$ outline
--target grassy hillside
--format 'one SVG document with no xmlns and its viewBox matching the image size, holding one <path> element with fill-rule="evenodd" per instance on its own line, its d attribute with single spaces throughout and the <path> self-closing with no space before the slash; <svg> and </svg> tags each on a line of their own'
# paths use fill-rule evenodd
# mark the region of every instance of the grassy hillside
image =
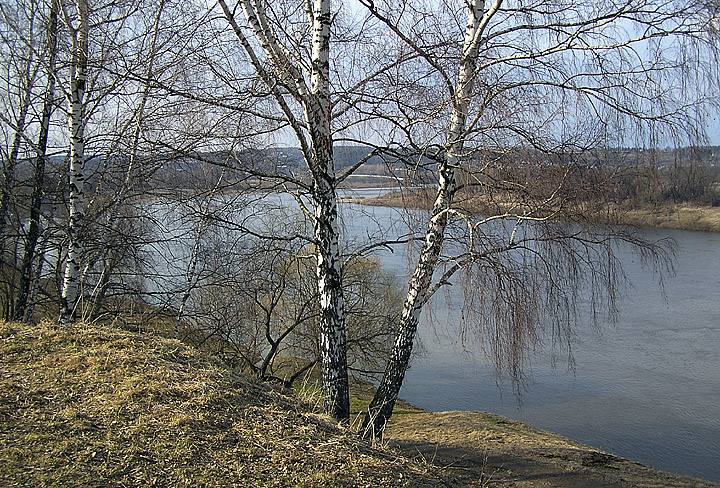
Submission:
<svg viewBox="0 0 720 488">
<path fill-rule="evenodd" d="M 264 487 L 268 486 L 329 487 L 408 487 L 585 488 L 708 488 L 720 485 L 657 471 L 495 415 L 472 412 L 426 413 L 402 403 L 389 427 L 389 443 L 400 450 L 375 449 L 359 441 L 351 429 L 340 429 L 305 402 L 228 370 L 223 364 L 179 342 L 115 329 L 83 325 L 59 330 L 50 325 L 28 326 L 0 322 L 0 486 L 42 487 Z M 356 411 L 373 393 L 368 385 L 354 385 Z"/>
<path fill-rule="evenodd" d="M 356 440 L 352 433 L 342 430 L 298 400 L 232 372 L 222 364 L 176 341 L 111 329 L 83 325 L 61 330 L 47 324 L 31 327 L 0 322 L 0 486 L 194 486 L 435 486 L 440 482 L 431 472 L 387 451 L 372 449 Z"/>
</svg>

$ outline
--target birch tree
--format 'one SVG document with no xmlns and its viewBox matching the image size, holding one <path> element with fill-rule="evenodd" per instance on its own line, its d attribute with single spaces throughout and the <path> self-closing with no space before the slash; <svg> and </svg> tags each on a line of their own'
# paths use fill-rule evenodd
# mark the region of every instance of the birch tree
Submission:
<svg viewBox="0 0 720 488">
<path fill-rule="evenodd" d="M 19 19 L 23 16 L 34 19 L 32 28 L 25 33 L 19 22 L 7 22 L 8 31 L 15 34 L 19 48 L 7 60 L 14 64 L 32 60 L 31 70 L 26 72 L 24 85 L 28 86 L 23 123 L 11 123 L 16 128 L 13 146 L 22 151 L 23 162 L 31 162 L 32 176 L 28 178 L 26 170 L 13 191 L 16 219 L 13 230 L 19 238 L 25 237 L 21 245 L 16 245 L 12 272 L 20 277 L 16 292 L 14 317 L 21 321 L 26 315 L 32 281 L 40 278 L 32 273 L 33 268 L 42 269 L 42 259 L 35 250 L 41 234 L 41 219 L 46 229 L 54 228 L 53 219 L 46 215 L 41 217 L 43 205 L 48 203 L 47 173 L 48 161 L 52 171 L 57 171 L 56 164 L 51 158 L 68 154 L 69 168 L 65 172 L 67 182 L 61 188 L 71 187 L 67 212 L 73 216 L 64 224 L 72 251 L 60 253 L 57 265 L 68 264 L 63 271 L 58 293 L 50 292 L 52 296 L 70 296 L 70 308 L 63 307 L 64 320 L 68 319 L 67 312 L 75 309 L 76 284 L 81 279 L 77 273 L 82 257 L 82 229 L 86 221 L 84 197 L 84 161 L 88 159 L 86 127 L 93 113 L 98 113 L 108 95 L 119 85 L 120 79 L 103 71 L 111 53 L 122 49 L 121 42 L 127 42 L 127 36 L 120 35 L 124 18 L 113 13 L 113 9 L 123 9 L 119 2 L 106 5 L 92 12 L 88 3 L 64 4 L 58 1 L 3 4 L 4 18 L 14 6 Z M 97 126 L 93 126 L 90 158 L 98 155 L 98 139 L 110 137 L 102 133 L 98 138 Z M 65 123 L 62 127 L 54 122 L 53 115 L 57 108 L 64 109 Z M 96 32 L 95 54 L 91 60 L 90 31 Z M 56 91 L 65 99 L 66 105 L 62 107 L 56 98 Z M 26 83 L 30 74 L 34 82 L 31 86 Z M 22 259 L 17 261 L 21 249 Z M 24 225 L 27 216 L 29 224 Z"/>
<path fill-rule="evenodd" d="M 113 286 L 130 297 L 132 286 L 127 282 L 113 283 L 112 277 L 121 267 L 135 264 L 135 271 L 139 270 L 139 249 L 148 241 L 141 236 L 148 220 L 141 207 L 132 203 L 140 191 L 147 196 L 147 181 L 162 164 L 164 153 L 160 150 L 153 150 L 149 135 L 150 128 L 165 117 L 156 115 L 157 89 L 148 83 L 134 81 L 132 73 L 144 73 L 146 78 L 177 67 L 175 63 L 166 59 L 170 46 L 174 46 L 176 34 L 168 32 L 166 8 L 169 2 L 162 0 L 145 5 L 143 9 L 128 9 L 133 14 L 130 24 L 137 33 L 128 39 L 123 35 L 117 45 L 110 48 L 120 52 L 121 59 L 115 61 L 112 66 L 102 66 L 123 84 L 112 97 L 127 108 L 106 131 L 110 142 L 104 152 L 107 163 L 96 187 L 94 199 L 100 202 L 91 218 L 101 236 L 91 243 L 81 280 L 94 282 L 89 293 L 91 305 L 89 315 L 94 316 L 102 311 L 105 298 Z M 168 10 L 176 8 L 171 4 Z"/>
<path fill-rule="evenodd" d="M 333 140 L 331 131 L 330 66 L 330 38 L 332 17 L 329 0 L 317 0 L 305 3 L 306 25 L 302 30 L 309 33 L 309 60 L 305 65 L 295 55 L 303 55 L 302 51 L 294 52 L 283 46 L 275 30 L 279 27 L 268 14 L 268 3 L 263 0 L 241 0 L 232 11 L 224 0 L 218 0 L 224 15 L 260 79 L 278 106 L 283 118 L 298 142 L 311 178 L 309 190 L 312 197 L 316 254 L 316 272 L 320 313 L 320 347 L 322 359 L 324 410 L 339 421 L 349 419 L 349 402 L 344 307 L 342 287 L 336 188 L 337 182 L 333 158 Z M 293 108 L 294 103 L 301 108 L 301 119 Z M 238 8 L 242 12 L 243 19 L 237 19 L 235 13 Z M 281 12 L 279 18 L 288 18 Z"/>
<path fill-rule="evenodd" d="M 159 66 L 157 58 L 164 54 L 161 42 L 174 36 L 165 31 L 163 2 L 120 1 L 94 5 L 85 0 L 79 0 L 71 5 L 61 4 L 63 24 L 70 38 L 66 84 L 60 85 L 67 105 L 69 154 L 69 182 L 67 240 L 61 295 L 61 323 L 69 323 L 81 310 L 81 285 L 88 277 L 88 272 L 100 261 L 103 265 L 94 287 L 87 282 L 91 302 L 99 303 L 107 290 L 112 261 L 124 254 L 108 244 L 114 238 L 116 244 L 128 245 L 139 237 L 121 236 L 119 217 L 121 210 L 129 198 L 138 173 L 150 174 L 138 161 L 141 157 L 139 142 L 147 123 L 147 109 L 152 87 L 137 84 L 128 73 L 162 71 L 164 64 Z M 94 171 L 90 197 L 85 198 L 87 178 L 85 163 L 91 159 Z M 103 231 L 94 239 L 87 232 L 94 227 Z M 94 240 L 96 245 L 94 249 L 85 249 Z M 103 238 L 107 239 L 105 243 L 97 244 Z M 162 24 L 163 36 L 158 32 Z M 143 7 L 149 9 L 146 17 Z"/>
<path fill-rule="evenodd" d="M 70 146 L 69 192 L 68 249 L 61 295 L 60 324 L 67 325 L 73 321 L 77 310 L 79 297 L 82 247 L 80 235 L 84 217 L 85 153 L 85 127 L 86 123 L 85 96 L 89 50 L 89 8 L 87 0 L 77 0 L 73 6 L 75 10 L 74 17 L 69 13 L 67 6 L 63 4 L 63 19 L 71 38 L 71 54 L 69 84 L 67 92 L 68 118 Z"/>
<path fill-rule="evenodd" d="M 38 67 L 34 61 L 34 53 L 32 48 L 28 48 L 26 55 L 15 61 L 21 61 L 19 77 L 17 79 L 17 94 L 18 102 L 17 111 L 11 128 L 13 135 L 9 153 L 3 160 L 2 188 L 0 195 L 0 235 L 3 247 L 0 251 L 0 266 L 4 263 L 5 230 L 9 219 L 10 202 L 13 184 L 15 177 L 15 170 L 23 141 L 23 136 L 28 120 L 28 113 L 31 107 L 31 98 Z"/>
<path fill-rule="evenodd" d="M 521 380 L 527 352 L 537 340 L 543 324 L 549 324 L 555 337 L 568 338 L 578 301 L 585 296 L 594 304 L 606 303 L 610 314 L 622 275 L 613 252 L 614 242 L 627 242 L 644 255 L 662 259 L 663 250 L 620 230 L 589 227 L 572 201 L 577 202 L 580 189 L 570 176 L 589 149 L 626 142 L 636 136 L 641 144 L 653 144 L 661 134 L 685 141 L 696 140 L 713 78 L 712 45 L 702 33 L 708 18 L 701 5 L 645 2 L 599 4 L 576 2 L 547 4 L 476 0 L 458 4 L 424 6 L 410 2 L 362 2 L 424 64 L 395 83 L 401 94 L 387 104 L 388 140 L 397 137 L 420 156 L 437 161 L 435 190 L 424 237 L 410 281 L 398 333 L 384 375 L 363 422 L 364 437 L 382 436 L 404 379 L 422 311 L 434 293 L 462 271 L 481 334 L 487 338 L 496 368 L 507 370 L 515 381 Z M 560 166 L 560 177 L 548 182 L 545 193 L 531 195 L 532 183 L 505 178 L 518 159 L 529 156 L 543 162 L 574 158 L 575 165 Z M 455 202 L 459 188 L 473 188 L 489 199 L 500 186 L 507 195 L 526 195 L 494 208 L 501 213 L 477 218 Z M 411 106 L 417 87 L 431 76 L 442 93 Z M 463 26 L 461 43 L 442 36 L 455 31 L 451 26 Z M 694 89 L 682 89 L 689 72 L 696 83 Z M 577 221 L 581 227 L 564 225 L 561 220 Z M 452 234 L 452 246 L 444 241 Z M 580 181 L 589 192 L 590 183 Z"/>
</svg>

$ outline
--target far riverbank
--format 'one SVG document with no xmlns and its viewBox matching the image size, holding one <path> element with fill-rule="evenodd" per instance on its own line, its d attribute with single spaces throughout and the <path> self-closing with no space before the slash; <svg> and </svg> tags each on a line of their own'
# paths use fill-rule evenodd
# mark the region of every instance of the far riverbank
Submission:
<svg viewBox="0 0 720 488">
<path fill-rule="evenodd" d="M 684 203 L 682 204 L 659 204 L 651 207 L 639 208 L 626 208 L 616 205 L 607 206 L 613 214 L 613 223 L 619 225 L 627 225 L 642 228 L 673 229 L 678 230 L 713 232 L 720 232 L 720 207 L 701 206 Z M 342 198 L 341 202 L 375 206 L 402 207 L 420 209 L 430 209 L 431 201 L 424 194 L 409 192 L 393 191 L 380 196 L 371 198 L 356 197 Z M 477 213 L 481 214 L 486 205 L 478 200 L 465 200 L 462 206 L 477 209 Z"/>
</svg>

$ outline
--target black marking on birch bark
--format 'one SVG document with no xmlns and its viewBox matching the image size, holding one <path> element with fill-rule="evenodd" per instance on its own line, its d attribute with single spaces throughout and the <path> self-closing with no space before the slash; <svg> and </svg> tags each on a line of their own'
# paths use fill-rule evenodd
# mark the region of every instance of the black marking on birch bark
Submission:
<svg viewBox="0 0 720 488">
<path fill-rule="evenodd" d="M 477 40 L 475 35 L 480 24 L 478 2 L 470 2 L 468 6 L 468 23 L 465 30 L 463 56 L 455 90 L 450 89 L 453 94 L 451 117 L 445 155 L 439 167 L 439 181 L 431 219 L 428 223 L 425 241 L 415 270 L 408 286 L 408 292 L 395 345 L 379 388 L 370 405 L 363 424 L 362 435 L 366 437 L 381 437 L 386 424 L 390 417 L 405 375 L 412 349 L 420 311 L 425 302 L 425 298 L 441 251 L 448 215 L 456 189 L 456 176 L 458 155 L 462 152 L 467 113 L 468 100 L 471 95 L 472 80 L 477 54 Z"/>
<path fill-rule="evenodd" d="M 339 238 L 337 208 L 332 151 L 332 142 L 328 131 L 324 134 L 322 125 L 311 133 L 313 148 L 312 172 L 314 177 L 313 198 L 315 206 L 315 229 L 318 290 L 321 313 L 320 319 L 321 331 L 320 338 L 323 372 L 323 391 L 325 411 L 339 421 L 347 421 L 349 417 L 349 393 L 348 386 L 343 292 L 339 250 Z"/>
<path fill-rule="evenodd" d="M 60 325 L 66 325 L 75 320 L 76 310 L 78 306 L 80 270 L 79 260 L 82 253 L 82 246 L 80 240 L 80 228 L 84 220 L 84 132 L 85 128 L 83 103 L 88 57 L 88 42 L 89 32 L 87 0 L 75 0 L 79 19 L 79 27 L 73 31 L 73 56 L 71 68 L 73 73 L 71 85 L 68 115 L 71 135 L 70 146 L 70 165 L 69 184 L 70 188 L 68 230 L 68 254 L 61 298 Z"/>
</svg>

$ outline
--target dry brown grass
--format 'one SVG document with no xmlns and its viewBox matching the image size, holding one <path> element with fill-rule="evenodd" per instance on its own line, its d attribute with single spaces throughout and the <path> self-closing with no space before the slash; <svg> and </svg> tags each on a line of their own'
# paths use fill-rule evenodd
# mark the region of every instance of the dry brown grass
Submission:
<svg viewBox="0 0 720 488">
<path fill-rule="evenodd" d="M 658 472 L 495 415 L 469 412 L 425 413 L 401 402 L 390 425 L 389 442 L 400 447 L 408 456 L 387 448 L 373 448 L 358 440 L 352 429 L 339 428 L 302 399 L 253 381 L 228 369 L 224 364 L 180 342 L 111 328 L 83 325 L 61 330 L 47 323 L 34 327 L 0 322 L 0 486 L 105 487 L 231 487 L 302 486 L 367 487 L 408 486 L 412 487 L 463 486 L 596 488 L 602 487 L 708 487 L 717 485 Z M 373 393 L 371 385 L 354 382 L 354 411 L 359 413 Z"/>
<path fill-rule="evenodd" d="M 720 207 L 704 206 L 685 204 L 663 204 L 641 208 L 631 208 L 626 205 L 597 204 L 593 205 L 577 205 L 577 212 L 582 212 L 588 220 L 599 223 L 611 223 L 617 225 L 626 225 L 643 228 L 660 228 L 695 231 L 720 232 Z M 481 197 L 465 198 L 460 194 L 456 203 L 459 208 L 482 215 L 499 213 L 522 214 L 526 209 L 523 204 L 497 198 L 490 202 Z M 395 192 L 378 198 L 356 200 L 352 202 L 368 205 L 404 207 L 428 210 L 431 206 L 431 202 L 425 194 Z M 569 216 L 574 210 L 567 207 L 564 211 Z M 545 209 L 550 215 L 554 209 Z"/>
<path fill-rule="evenodd" d="M 82 325 L 60 330 L 47 323 L 36 326 L 0 323 L 0 486 L 194 486 L 435 486 L 441 482 L 434 474 L 386 450 L 373 449 L 356 440 L 351 431 L 338 428 L 299 399 L 251 381 L 201 353 L 176 341 L 114 329 Z"/>
<path fill-rule="evenodd" d="M 720 232 L 720 207 L 704 207 L 688 205 L 667 205 L 646 209 L 633 209 L 626 212 L 623 223 L 640 227 L 660 228 L 712 232 Z"/>
</svg>

